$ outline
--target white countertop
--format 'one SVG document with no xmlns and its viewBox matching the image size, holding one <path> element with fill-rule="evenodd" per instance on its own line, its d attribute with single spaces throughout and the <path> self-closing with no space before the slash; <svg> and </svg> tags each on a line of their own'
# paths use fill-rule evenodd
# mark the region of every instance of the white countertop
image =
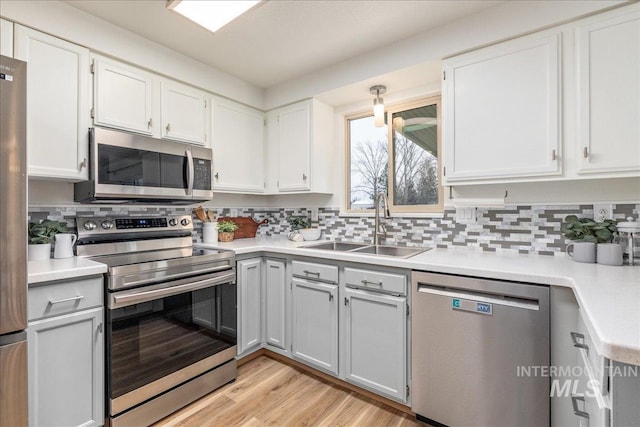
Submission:
<svg viewBox="0 0 640 427">
<path fill-rule="evenodd" d="M 436 272 L 456 274 L 568 287 L 572 288 L 582 312 L 586 315 L 586 323 L 593 336 L 597 351 L 609 359 L 640 366 L 640 266 L 613 266 L 579 263 L 565 256 L 548 256 L 492 253 L 464 248 L 454 249 L 433 249 L 408 259 L 403 259 L 335 251 L 304 249 L 298 247 L 314 242 L 296 243 L 280 237 L 262 237 L 253 239 L 238 239 L 228 243 L 198 244 L 202 247 L 232 249 L 239 255 L 257 252 L 265 252 L 314 257 Z"/>
<path fill-rule="evenodd" d="M 586 323 L 593 336 L 597 351 L 610 359 L 640 366 L 640 266 L 612 266 L 578 263 L 564 256 L 546 256 L 490 253 L 465 248 L 447 249 L 433 249 L 407 259 L 334 251 L 298 248 L 314 242 L 296 243 L 280 237 L 263 237 L 251 239 L 238 239 L 229 243 L 199 244 L 200 247 L 231 249 L 240 255 L 264 252 L 320 258 L 343 261 L 366 263 L 384 266 L 525 282 L 566 287 L 573 289 L 577 301 L 586 317 Z M 28 283 L 33 284 L 102 274 L 107 271 L 106 265 L 82 258 L 75 257 L 66 259 L 53 259 L 28 263 Z"/>
<path fill-rule="evenodd" d="M 64 259 L 52 259 L 40 261 L 32 261 L 28 262 L 28 281 L 29 285 L 45 282 L 70 279 L 95 275 L 99 275 L 107 272 L 107 266 L 104 264 L 88 260 L 84 258 L 73 257 Z"/>
</svg>

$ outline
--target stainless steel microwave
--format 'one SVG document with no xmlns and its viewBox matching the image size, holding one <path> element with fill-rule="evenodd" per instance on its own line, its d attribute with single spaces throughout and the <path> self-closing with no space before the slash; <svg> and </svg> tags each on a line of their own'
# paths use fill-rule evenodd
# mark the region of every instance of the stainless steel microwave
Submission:
<svg viewBox="0 0 640 427">
<path fill-rule="evenodd" d="M 74 184 L 74 201 L 82 203 L 125 203 L 129 202 L 148 203 L 190 204 L 213 199 L 212 184 L 212 149 L 152 138 L 139 135 L 100 128 L 89 128 L 89 180 Z"/>
</svg>

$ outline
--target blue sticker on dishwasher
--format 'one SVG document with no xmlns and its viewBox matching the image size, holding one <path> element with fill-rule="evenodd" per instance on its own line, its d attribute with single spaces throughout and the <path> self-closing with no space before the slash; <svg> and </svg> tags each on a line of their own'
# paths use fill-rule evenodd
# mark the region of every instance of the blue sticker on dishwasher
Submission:
<svg viewBox="0 0 640 427">
<path fill-rule="evenodd" d="M 452 301 L 452 307 L 455 308 L 460 308 L 460 300 L 456 298 L 453 298 Z"/>
<path fill-rule="evenodd" d="M 491 304 L 483 303 L 478 302 L 476 308 L 477 311 L 481 313 L 490 314 L 492 313 L 492 308 Z"/>
</svg>

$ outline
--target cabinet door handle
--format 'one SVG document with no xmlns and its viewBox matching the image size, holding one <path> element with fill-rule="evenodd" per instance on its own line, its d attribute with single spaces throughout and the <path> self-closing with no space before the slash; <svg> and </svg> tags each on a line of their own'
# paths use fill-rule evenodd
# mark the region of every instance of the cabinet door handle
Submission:
<svg viewBox="0 0 640 427">
<path fill-rule="evenodd" d="M 216 172 L 214 175 L 214 177 L 217 181 L 219 178 L 219 173 Z"/>
<path fill-rule="evenodd" d="M 320 277 L 320 273 L 319 272 L 315 272 L 307 270 L 302 271 L 307 275 L 313 275 L 317 277 Z"/>
<path fill-rule="evenodd" d="M 166 132 L 169 133 L 170 131 L 170 124 L 169 122 L 166 126 Z"/>
<path fill-rule="evenodd" d="M 552 159 L 554 162 L 557 158 L 557 154 L 555 149 L 553 150 L 552 151 Z"/>
<path fill-rule="evenodd" d="M 302 176 L 303 180 L 306 181 L 307 179 L 307 175 L 303 173 Z"/>
<path fill-rule="evenodd" d="M 52 305 L 62 303 L 75 301 L 79 301 L 85 297 L 81 295 L 77 296 L 58 300 L 49 300 L 49 305 Z"/>
<path fill-rule="evenodd" d="M 101 333 L 103 332 L 103 323 L 100 323 L 97 328 L 98 332 Z"/>
<path fill-rule="evenodd" d="M 152 126 L 152 118 L 149 118 L 148 123 L 147 121 L 147 126 L 149 130 Z"/>
<path fill-rule="evenodd" d="M 589 152 L 588 147 L 584 147 L 583 150 L 583 157 L 585 158 L 589 158 Z"/>
<path fill-rule="evenodd" d="M 349 304 L 349 300 L 347 296 L 346 298 L 345 296 L 344 301 L 345 306 L 348 306 Z"/>
<path fill-rule="evenodd" d="M 382 287 L 383 285 L 382 281 L 376 282 L 366 280 L 362 280 L 361 283 L 366 286 L 370 286 L 370 285 Z"/>
<path fill-rule="evenodd" d="M 82 162 L 81 162 L 79 166 L 79 170 L 83 170 L 82 169 L 87 167 L 87 158 L 85 157 Z"/>
<path fill-rule="evenodd" d="M 585 343 L 580 343 L 576 340 L 581 339 L 584 341 L 585 336 L 583 334 L 575 332 L 570 332 L 570 334 L 573 344 L 574 347 L 580 348 L 584 349 L 588 351 L 589 349 L 588 345 L 584 344 Z"/>
<path fill-rule="evenodd" d="M 588 412 L 580 410 L 578 406 L 578 401 L 580 401 L 584 402 L 585 400 L 584 396 L 571 393 L 571 398 L 574 414 L 580 417 L 587 419 L 591 418 L 590 417 Z"/>
<path fill-rule="evenodd" d="M 332 293 L 330 293 L 329 296 L 329 301 L 333 301 L 333 297 L 334 298 Z"/>
</svg>

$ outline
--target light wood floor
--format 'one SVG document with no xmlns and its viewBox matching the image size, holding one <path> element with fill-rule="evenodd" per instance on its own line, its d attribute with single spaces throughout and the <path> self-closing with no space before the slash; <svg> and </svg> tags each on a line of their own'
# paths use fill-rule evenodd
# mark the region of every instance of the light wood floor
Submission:
<svg viewBox="0 0 640 427">
<path fill-rule="evenodd" d="M 237 380 L 195 402 L 178 412 L 158 422 L 154 427 L 198 426 L 325 426 L 425 426 L 407 414 L 382 404 L 360 394 L 328 382 L 273 359 L 261 356 L 239 367 Z"/>
</svg>

